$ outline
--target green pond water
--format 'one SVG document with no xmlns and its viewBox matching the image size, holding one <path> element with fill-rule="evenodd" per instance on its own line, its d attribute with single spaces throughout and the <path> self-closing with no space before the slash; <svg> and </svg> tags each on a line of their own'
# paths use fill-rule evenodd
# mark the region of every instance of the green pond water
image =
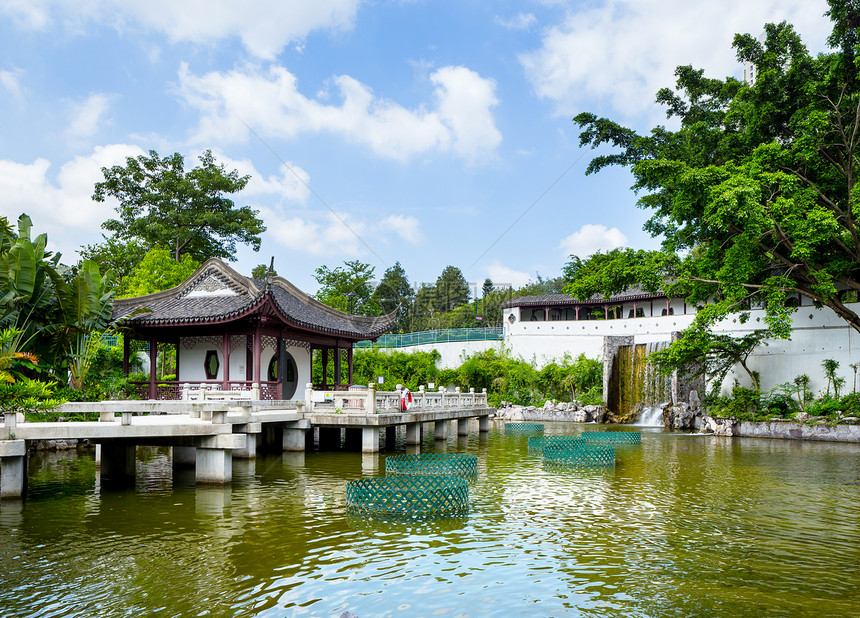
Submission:
<svg viewBox="0 0 860 618">
<path fill-rule="evenodd" d="M 347 480 L 384 474 L 386 453 L 320 452 L 263 456 L 252 462 L 234 461 L 234 482 L 229 488 L 194 487 L 193 472 L 172 476 L 169 449 L 139 449 L 137 487 L 121 491 L 99 491 L 92 454 L 47 454 L 31 458 L 28 501 L 0 504 L 0 616 L 338 616 L 346 610 L 361 618 L 380 616 L 860 616 L 860 446 L 699 436 L 644 430 L 641 446 L 618 448 L 615 469 L 561 472 L 544 469 L 540 457 L 528 454 L 526 437 L 505 436 L 501 424 L 494 424 L 489 435 L 424 442 L 422 451 L 473 453 L 479 457 L 479 475 L 469 486 L 471 511 L 464 519 L 388 523 L 350 516 L 344 504 Z M 547 423 L 547 433 L 578 433 L 582 426 Z"/>
</svg>

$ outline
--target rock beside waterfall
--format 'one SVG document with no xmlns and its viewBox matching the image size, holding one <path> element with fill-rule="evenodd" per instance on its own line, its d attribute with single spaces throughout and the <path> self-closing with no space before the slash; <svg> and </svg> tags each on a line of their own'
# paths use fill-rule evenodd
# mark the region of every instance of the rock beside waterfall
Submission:
<svg viewBox="0 0 860 618">
<path fill-rule="evenodd" d="M 603 406 L 595 405 L 585 405 L 579 402 L 559 402 L 547 401 L 542 407 L 514 405 L 508 402 L 502 402 L 497 410 L 496 419 L 510 421 L 561 421 L 582 423 L 587 422 L 603 422 L 605 416 Z"/>
<path fill-rule="evenodd" d="M 663 407 L 663 421 L 664 427 L 675 429 L 699 429 L 702 425 L 703 413 L 699 406 L 698 398 L 691 397 L 691 402 L 680 402 L 676 405 L 668 405 Z"/>
<path fill-rule="evenodd" d="M 720 436 L 731 436 L 735 435 L 735 428 L 736 420 L 729 418 L 722 418 L 707 416 L 702 417 L 701 422 L 701 426 L 699 430 L 702 433 L 712 434 Z"/>
</svg>

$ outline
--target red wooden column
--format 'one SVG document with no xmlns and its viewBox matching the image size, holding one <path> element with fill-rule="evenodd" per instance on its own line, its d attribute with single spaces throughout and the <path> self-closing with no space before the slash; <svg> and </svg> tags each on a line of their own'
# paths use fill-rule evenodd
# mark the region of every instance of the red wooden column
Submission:
<svg viewBox="0 0 860 618">
<path fill-rule="evenodd" d="M 335 347 L 333 353 L 334 351 L 334 388 L 336 389 L 341 383 L 342 376 L 341 375 L 341 350 L 339 347 Z"/>
<path fill-rule="evenodd" d="M 260 385 L 261 345 L 261 335 L 259 325 L 254 330 L 253 349 L 254 360 L 253 365 L 253 382 Z"/>
<path fill-rule="evenodd" d="M 283 380 L 286 370 L 284 366 L 284 355 L 282 354 L 283 344 L 283 339 L 281 335 L 278 335 L 276 343 L 276 349 L 275 353 L 277 360 L 277 366 L 278 370 L 276 376 L 275 399 L 281 400 L 283 396 Z"/>
<path fill-rule="evenodd" d="M 222 375 L 222 390 L 226 391 L 229 390 L 229 385 L 230 377 L 229 373 L 231 348 L 231 335 L 227 332 L 222 333 L 222 356 L 224 367 Z"/>
<path fill-rule="evenodd" d="M 157 357 L 157 341 L 154 339 L 150 339 L 150 373 L 149 396 L 150 400 L 155 400 L 157 398 L 156 383 Z"/>
<path fill-rule="evenodd" d="M 328 383 L 328 371 L 327 371 L 329 351 L 328 348 L 322 348 L 322 378 L 323 384 L 322 386 L 324 390 L 327 389 Z"/>
<path fill-rule="evenodd" d="M 348 348 L 348 382 L 351 386 L 353 383 L 353 348 L 352 346 Z"/>
</svg>

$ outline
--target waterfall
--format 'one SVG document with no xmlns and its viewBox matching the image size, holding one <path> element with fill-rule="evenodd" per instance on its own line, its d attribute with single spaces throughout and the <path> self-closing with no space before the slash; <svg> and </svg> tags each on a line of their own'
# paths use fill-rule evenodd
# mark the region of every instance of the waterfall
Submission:
<svg viewBox="0 0 860 618">
<path fill-rule="evenodd" d="M 668 342 L 653 342 L 645 344 L 628 345 L 619 347 L 613 362 L 607 403 L 610 410 L 620 417 L 631 417 L 637 408 L 642 409 L 636 424 L 651 426 L 662 426 L 662 405 L 671 400 L 671 378 L 658 373 L 646 359 L 651 354 L 668 346 Z"/>
<path fill-rule="evenodd" d="M 632 425 L 647 427 L 663 427 L 663 410 L 661 406 L 642 407 L 640 413 L 638 420 Z"/>
</svg>

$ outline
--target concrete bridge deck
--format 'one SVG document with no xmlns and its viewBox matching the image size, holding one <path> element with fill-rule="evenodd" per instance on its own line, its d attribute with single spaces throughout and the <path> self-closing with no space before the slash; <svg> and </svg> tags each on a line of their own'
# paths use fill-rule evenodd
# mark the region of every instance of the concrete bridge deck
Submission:
<svg viewBox="0 0 860 618">
<path fill-rule="evenodd" d="M 435 393 L 428 397 L 418 398 L 417 405 L 406 411 L 396 410 L 393 399 L 400 408 L 400 392 L 337 392 L 330 402 L 317 402 L 318 395 L 309 389 L 304 402 L 286 402 L 243 400 L 199 401 L 114 401 L 63 404 L 56 410 L 63 415 L 99 414 L 99 421 L 24 422 L 21 415 L 7 414 L 0 428 L 0 498 L 20 498 L 26 493 L 27 442 L 38 440 L 86 440 L 96 443 L 96 456 L 102 482 L 126 485 L 134 481 L 134 454 L 136 445 L 172 446 L 174 466 L 195 466 L 197 483 L 229 483 L 232 478 L 232 458 L 255 458 L 258 448 L 304 452 L 312 442 L 315 428 L 319 428 L 320 447 L 340 447 L 341 440 L 356 445 L 360 442 L 362 453 L 372 453 L 380 451 L 380 431 L 386 431 L 386 444 L 392 444 L 397 426 L 406 426 L 406 444 L 420 444 L 424 423 L 433 423 L 435 439 L 446 439 L 448 423 L 456 420 L 458 435 L 468 435 L 470 418 L 478 418 L 479 432 L 489 431 L 489 414 L 495 411 L 486 404 L 486 393 L 451 394 Z"/>
</svg>

